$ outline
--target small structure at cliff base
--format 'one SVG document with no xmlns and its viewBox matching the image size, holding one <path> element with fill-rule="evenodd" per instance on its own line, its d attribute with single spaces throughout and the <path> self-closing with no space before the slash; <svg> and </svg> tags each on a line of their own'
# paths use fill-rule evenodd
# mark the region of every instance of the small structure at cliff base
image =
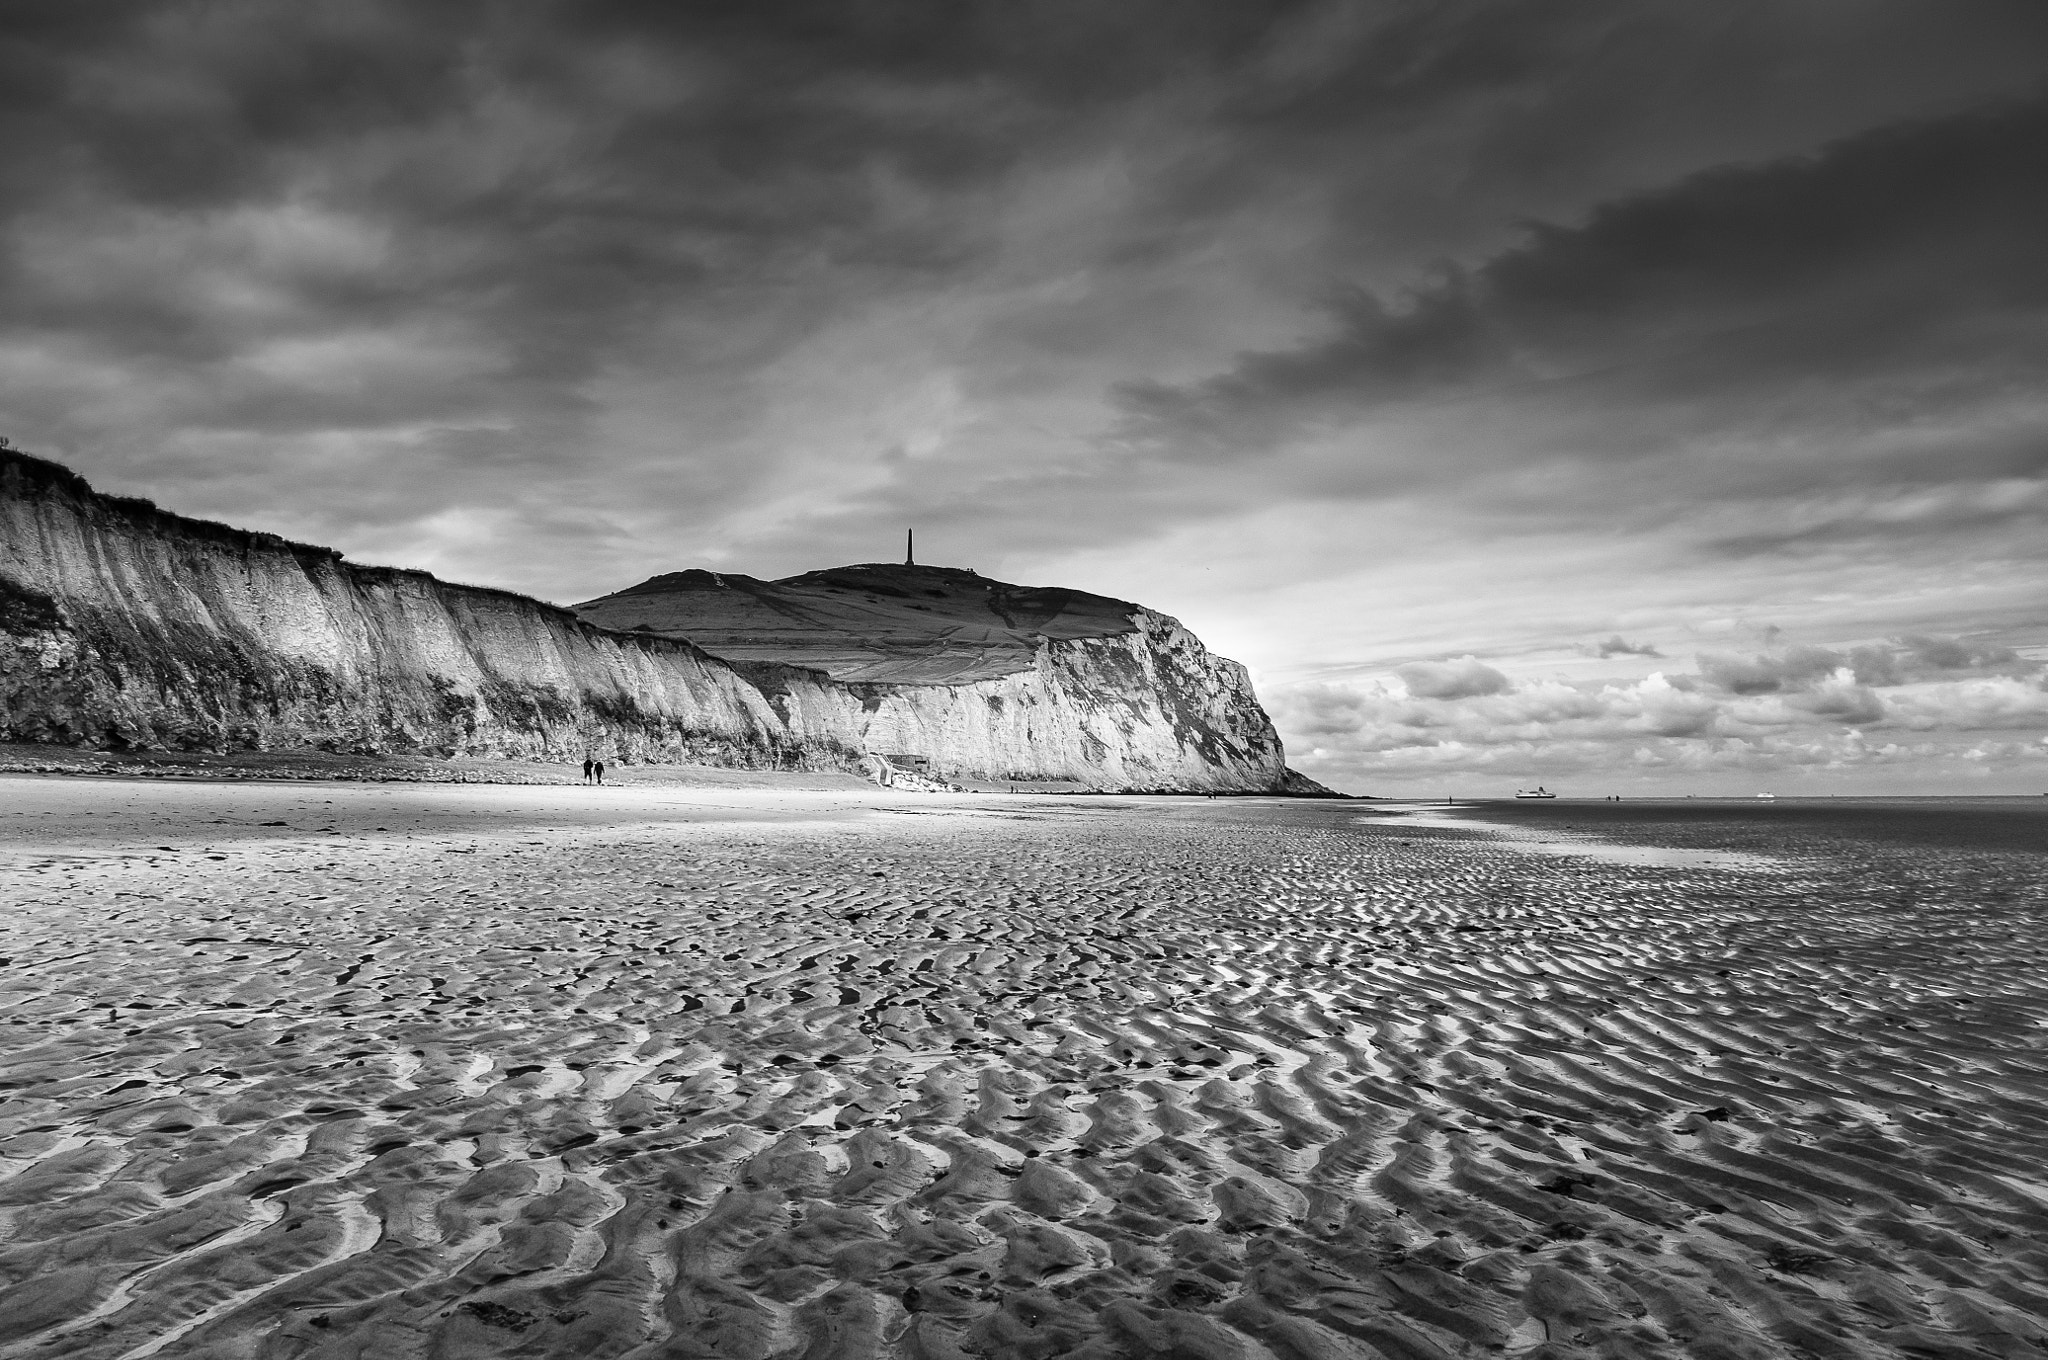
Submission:
<svg viewBox="0 0 2048 1360">
<path fill-rule="evenodd" d="M 922 792 L 965 792 L 964 786 L 933 775 L 929 758 L 914 754 L 870 752 L 866 754 L 869 775 L 882 787 Z"/>
</svg>

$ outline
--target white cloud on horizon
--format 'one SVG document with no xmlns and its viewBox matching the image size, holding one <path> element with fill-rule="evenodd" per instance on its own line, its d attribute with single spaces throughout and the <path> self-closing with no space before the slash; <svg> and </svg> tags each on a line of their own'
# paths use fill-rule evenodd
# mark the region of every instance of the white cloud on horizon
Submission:
<svg viewBox="0 0 2048 1360">
<path fill-rule="evenodd" d="M 1303 683 L 1276 688 L 1267 698 L 1298 769 L 1349 791 L 1441 793 L 1452 780 L 1470 795 L 1500 794 L 1508 783 L 1598 781 L 1587 793 L 1629 792 L 1736 791 L 1728 782 L 1781 774 L 1843 791 L 1881 787 L 1980 789 L 1997 774 L 2027 793 L 2048 771 L 2048 667 L 2003 647 L 1917 635 L 1840 652 L 1808 646 L 1744 656 L 1706 654 L 1692 673 L 1661 669 L 1639 679 L 1576 681 L 1539 677 L 1514 681 L 1471 657 L 1433 666 L 1411 665 L 1376 680 Z M 1499 675 L 1500 684 L 1462 685 L 1449 678 Z"/>
</svg>

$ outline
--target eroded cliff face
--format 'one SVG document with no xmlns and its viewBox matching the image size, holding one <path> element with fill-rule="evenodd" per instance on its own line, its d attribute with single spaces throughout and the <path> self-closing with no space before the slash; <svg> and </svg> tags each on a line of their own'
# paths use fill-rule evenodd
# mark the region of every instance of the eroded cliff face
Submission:
<svg viewBox="0 0 2048 1360">
<path fill-rule="evenodd" d="M 848 754 L 830 741 L 794 737 L 756 686 L 686 643 L 605 633 L 560 609 L 507 593 L 449 585 L 423 573 L 355 566 L 333 552 L 170 515 L 145 502 L 101 496 L 57 466 L 17 457 L 0 464 L 0 619 L 9 645 L 0 652 L 0 736 L 17 741 L 192 749 L 317 748 L 578 759 L 586 746 L 623 758 L 725 761 L 743 764 L 839 764 Z"/>
<path fill-rule="evenodd" d="M 935 767 L 988 779 L 1072 779 L 1099 787 L 1171 790 L 1278 790 L 1286 773 L 1282 747 L 1239 664 L 1211 656 L 1196 638 L 1172 618 L 1140 609 L 1131 632 L 1104 637 L 1046 641 L 1025 670 L 969 684 L 946 686 L 852 686 L 863 695 L 862 735 L 869 749 L 932 755 Z"/>
<path fill-rule="evenodd" d="M 1139 609 L 1125 634 L 1043 641 L 1024 670 L 964 685 L 842 683 L 819 671 L 761 661 L 726 662 L 681 639 L 601 629 L 566 610 L 509 593 L 452 585 L 424 573 L 358 566 L 331 551 L 175 516 L 144 501 L 103 496 L 59 465 L 0 451 L 0 740 L 97 746 L 227 750 L 301 748 L 580 760 L 587 751 L 615 760 L 859 769 L 863 750 L 916 752 L 961 779 L 1066 779 L 1105 789 L 1277 790 L 1285 775 L 1280 744 L 1239 666 L 1213 657 L 1176 621 Z"/>
</svg>

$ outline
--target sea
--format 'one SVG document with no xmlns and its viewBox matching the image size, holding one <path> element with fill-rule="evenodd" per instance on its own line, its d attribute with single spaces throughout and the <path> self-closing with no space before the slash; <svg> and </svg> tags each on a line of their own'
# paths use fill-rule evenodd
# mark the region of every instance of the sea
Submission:
<svg viewBox="0 0 2048 1360">
<path fill-rule="evenodd" d="M 1676 842 L 1688 847 L 1752 851 L 1804 848 L 1820 842 L 1842 842 L 1937 851 L 2048 853 L 2048 797 L 1898 797 L 1826 797 L 1629 799 L 1618 802 L 1561 798 L 1554 802 L 1494 800 L 1445 808 L 1449 817 L 1546 831 L 1569 832 L 1622 843 L 1661 844 Z"/>
</svg>

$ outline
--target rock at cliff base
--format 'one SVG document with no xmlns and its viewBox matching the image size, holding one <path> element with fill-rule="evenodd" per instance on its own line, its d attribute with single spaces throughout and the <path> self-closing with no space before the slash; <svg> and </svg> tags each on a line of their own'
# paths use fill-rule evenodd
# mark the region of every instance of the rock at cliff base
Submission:
<svg viewBox="0 0 2048 1360">
<path fill-rule="evenodd" d="M 1280 784 L 1275 791 L 1293 797 L 1341 799 L 1348 799 L 1354 796 L 1338 792 L 1291 768 L 1286 768 Z"/>
</svg>

